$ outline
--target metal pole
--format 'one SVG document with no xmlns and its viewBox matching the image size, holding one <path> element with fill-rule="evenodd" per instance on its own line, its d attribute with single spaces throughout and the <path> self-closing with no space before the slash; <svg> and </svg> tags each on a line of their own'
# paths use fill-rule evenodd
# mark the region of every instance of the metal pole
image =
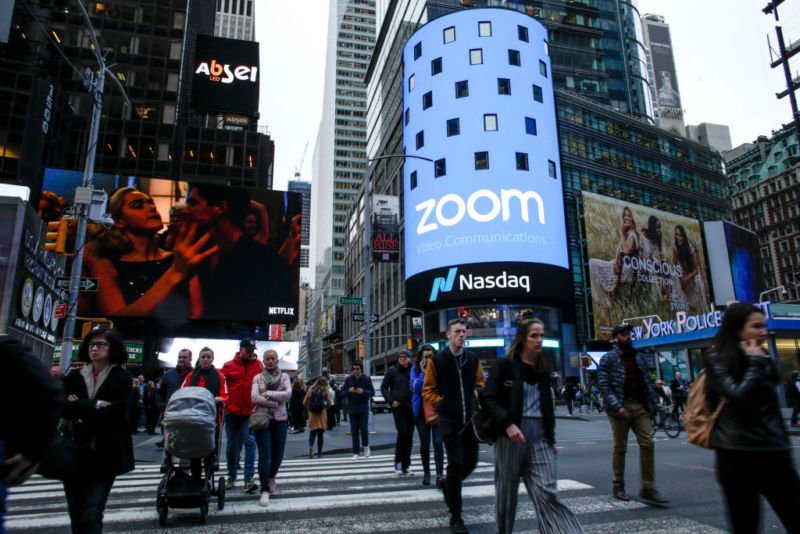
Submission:
<svg viewBox="0 0 800 534">
<path fill-rule="evenodd" d="M 75 238 L 75 251 L 71 271 L 67 307 L 67 314 L 64 325 L 62 341 L 61 359 L 59 369 L 62 373 L 66 374 L 70 367 L 73 348 L 73 341 L 79 292 L 89 205 L 76 203 L 78 226 Z M 94 104 L 90 128 L 83 180 L 83 187 L 92 190 L 96 148 L 100 125 L 105 77 L 105 67 L 102 63 L 97 78 L 92 73 L 92 78 L 88 81 Z"/>
<path fill-rule="evenodd" d="M 368 178 L 365 190 L 365 220 L 364 249 L 364 266 L 365 270 L 364 279 L 364 293 L 363 302 L 365 317 L 365 324 L 364 347 L 365 351 L 364 358 L 364 374 L 371 376 L 371 291 L 371 222 L 372 208 L 371 204 L 372 190 L 371 179 Z"/>
</svg>

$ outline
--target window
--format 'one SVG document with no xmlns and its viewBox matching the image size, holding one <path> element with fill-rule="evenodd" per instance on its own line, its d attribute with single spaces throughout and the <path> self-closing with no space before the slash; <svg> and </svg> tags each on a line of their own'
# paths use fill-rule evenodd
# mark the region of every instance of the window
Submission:
<svg viewBox="0 0 800 534">
<path fill-rule="evenodd" d="M 553 178 L 557 178 L 556 167 L 556 165 L 554 161 L 550 160 L 548 160 L 548 166 L 549 176 Z"/>
<path fill-rule="evenodd" d="M 495 131 L 498 129 L 497 116 L 496 114 L 484 114 L 484 131 Z"/>
<path fill-rule="evenodd" d="M 498 90 L 498 94 L 503 95 L 511 95 L 510 83 L 510 79 L 502 78 L 497 79 Z"/>
<path fill-rule="evenodd" d="M 520 66 L 520 52 L 516 50 L 513 50 L 509 49 L 508 52 L 508 57 L 509 65 L 516 66 Z"/>
<path fill-rule="evenodd" d="M 463 80 L 455 83 L 455 88 L 456 98 L 466 97 L 469 95 L 468 82 L 467 80 Z"/>
<path fill-rule="evenodd" d="M 460 135 L 460 119 L 456 118 L 447 121 L 447 137 L 458 135 Z"/>
<path fill-rule="evenodd" d="M 529 117 L 525 117 L 525 128 L 526 134 L 533 135 L 537 135 L 536 120 Z"/>
<path fill-rule="evenodd" d="M 431 107 L 432 105 L 432 91 L 429 91 L 423 95 L 423 102 L 422 104 L 423 110 Z"/>
<path fill-rule="evenodd" d="M 415 60 L 421 57 L 422 51 L 421 43 L 417 43 L 414 47 L 414 58 Z"/>
<path fill-rule="evenodd" d="M 435 173 L 435 177 L 440 177 L 446 175 L 446 158 L 441 158 L 443 159 L 436 160 L 434 164 Z"/>
<path fill-rule="evenodd" d="M 529 170 L 528 157 L 527 153 L 516 152 L 516 169 L 525 171 Z"/>
<path fill-rule="evenodd" d="M 543 102 L 543 96 L 542 89 L 541 87 L 534 84 L 533 87 L 533 97 L 535 101 L 539 102 Z"/>
<path fill-rule="evenodd" d="M 549 56 L 549 44 L 547 41 L 543 41 L 544 50 L 545 54 Z"/>
<path fill-rule="evenodd" d="M 414 190 L 417 186 L 417 173 L 416 171 L 412 171 L 410 175 L 410 189 Z"/>
<path fill-rule="evenodd" d="M 435 75 L 441 73 L 442 71 L 442 58 L 440 57 L 431 61 L 431 75 Z"/>
<path fill-rule="evenodd" d="M 545 62 L 541 60 L 539 60 L 540 73 L 543 77 L 547 78 L 547 66 Z"/>
<path fill-rule="evenodd" d="M 406 108 L 404 115 L 404 121 L 405 125 L 408 125 L 410 120 L 410 109 L 408 108 Z"/>
<path fill-rule="evenodd" d="M 413 74 L 409 77 L 408 82 L 408 91 L 410 92 L 414 90 L 415 84 L 415 75 Z"/>
<path fill-rule="evenodd" d="M 489 37 L 492 35 L 491 28 L 491 22 L 486 21 L 482 22 L 479 22 L 479 37 Z"/>
<path fill-rule="evenodd" d="M 489 168 L 488 152 L 482 151 L 484 152 L 475 152 L 474 157 L 475 155 L 475 170 L 484 170 Z"/>
<path fill-rule="evenodd" d="M 528 33 L 528 28 L 520 25 L 518 27 L 518 36 L 519 40 L 526 42 L 530 41 L 529 40 Z"/>
<path fill-rule="evenodd" d="M 416 148 L 419 149 L 424 145 L 424 131 L 421 131 L 416 134 Z"/>
<path fill-rule="evenodd" d="M 446 44 L 455 41 L 455 27 L 448 27 L 443 30 L 444 43 Z"/>
<path fill-rule="evenodd" d="M 482 49 L 470 49 L 470 64 L 474 65 L 475 64 L 483 64 L 482 53 Z"/>
</svg>

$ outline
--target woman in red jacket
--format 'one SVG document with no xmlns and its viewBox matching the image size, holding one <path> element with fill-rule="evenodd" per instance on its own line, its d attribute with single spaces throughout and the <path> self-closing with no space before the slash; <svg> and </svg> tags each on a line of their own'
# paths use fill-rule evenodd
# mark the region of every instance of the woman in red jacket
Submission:
<svg viewBox="0 0 800 534">
<path fill-rule="evenodd" d="M 187 375 L 183 382 L 182 387 L 194 386 L 206 388 L 213 394 L 218 405 L 228 402 L 228 393 L 227 386 L 224 375 L 218 372 L 216 368 L 213 366 L 214 354 L 213 350 L 208 347 L 204 347 L 199 354 L 197 365 L 193 371 Z"/>
</svg>

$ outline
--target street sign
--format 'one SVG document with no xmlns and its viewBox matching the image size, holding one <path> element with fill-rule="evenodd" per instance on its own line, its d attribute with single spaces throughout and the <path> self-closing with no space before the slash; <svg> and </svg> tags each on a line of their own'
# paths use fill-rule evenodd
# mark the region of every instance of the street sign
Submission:
<svg viewBox="0 0 800 534">
<path fill-rule="evenodd" d="M 81 277 L 79 285 L 80 291 L 95 292 L 98 290 L 99 282 L 98 278 Z M 70 277 L 56 277 L 56 287 L 60 289 L 69 289 L 70 285 Z"/>
<path fill-rule="evenodd" d="M 353 313 L 352 316 L 352 320 L 358 322 L 365 322 L 366 320 L 366 314 L 362 313 Z M 377 322 L 379 318 L 379 316 L 375 314 L 370 314 L 370 318 L 371 322 Z"/>
<path fill-rule="evenodd" d="M 363 305 L 363 298 L 359 297 L 347 297 L 341 296 L 343 297 L 339 297 L 339 305 Z"/>
<path fill-rule="evenodd" d="M 67 306 L 64 302 L 60 304 L 56 304 L 53 309 L 53 317 L 58 318 L 62 318 L 66 317 L 66 314 Z"/>
</svg>

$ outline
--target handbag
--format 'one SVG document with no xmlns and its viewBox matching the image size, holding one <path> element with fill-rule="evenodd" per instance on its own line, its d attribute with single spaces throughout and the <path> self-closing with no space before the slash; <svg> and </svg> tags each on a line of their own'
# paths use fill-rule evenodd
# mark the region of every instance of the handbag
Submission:
<svg viewBox="0 0 800 534">
<path fill-rule="evenodd" d="M 427 425 L 434 426 L 438 426 L 439 424 L 438 414 L 434 407 L 427 402 L 423 398 L 421 401 L 424 413 L 425 421 Z"/>
<path fill-rule="evenodd" d="M 476 390 L 475 393 L 477 409 L 473 415 L 472 420 L 473 430 L 478 441 L 484 443 L 491 445 L 502 435 L 502 433 L 493 419 L 487 405 L 483 400 L 483 394 L 485 389 L 481 387 L 480 391 Z"/>
<path fill-rule="evenodd" d="M 712 430 L 721 411 L 727 400 L 722 398 L 715 410 L 712 411 L 707 399 L 707 378 L 706 371 L 702 370 L 698 375 L 690 391 L 684 412 L 681 416 L 683 420 L 688 442 L 701 447 L 709 448 Z"/>
<path fill-rule="evenodd" d="M 265 411 L 253 412 L 249 417 L 249 426 L 251 430 L 263 430 L 269 427 L 271 419 L 269 412 Z"/>
<path fill-rule="evenodd" d="M 78 445 L 74 440 L 59 433 L 53 440 L 45 455 L 39 464 L 37 469 L 37 473 L 45 478 L 63 481 L 69 480 L 78 477 L 80 473 L 79 461 L 80 457 L 80 449 Z"/>
</svg>

